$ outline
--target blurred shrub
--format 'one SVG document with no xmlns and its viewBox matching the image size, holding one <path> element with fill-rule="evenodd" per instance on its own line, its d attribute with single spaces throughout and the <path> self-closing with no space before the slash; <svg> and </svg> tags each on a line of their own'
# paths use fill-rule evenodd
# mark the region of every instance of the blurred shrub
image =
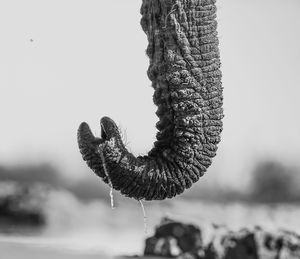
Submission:
<svg viewBox="0 0 300 259">
<path fill-rule="evenodd" d="M 298 191 L 300 187 L 299 180 L 299 171 L 295 168 L 286 166 L 277 161 L 261 161 L 256 166 L 253 171 L 252 179 L 250 187 L 250 200 L 256 202 L 274 203 L 293 202 L 300 201 L 300 192 Z"/>
<path fill-rule="evenodd" d="M 69 178 L 68 179 L 63 177 L 63 173 L 58 170 L 55 166 L 49 163 L 41 163 L 39 164 L 27 164 L 11 166 L 0 166 L 0 183 L 11 182 L 17 183 L 21 186 L 28 188 L 33 184 L 37 183 L 44 184 L 52 188 L 57 189 L 64 189 L 69 191 L 74 194 L 77 198 L 85 200 L 92 200 L 102 198 L 107 199 L 109 191 L 108 186 L 89 172 L 85 174 L 87 178 L 83 178 L 79 180 L 73 180 Z M 1 187 L 0 192 L 1 194 Z"/>
<path fill-rule="evenodd" d="M 0 181 L 13 181 L 26 184 L 39 183 L 46 183 L 55 186 L 59 185 L 61 180 L 58 171 L 55 167 L 50 164 L 46 163 L 42 163 L 40 164 L 31 164 L 12 166 L 8 167 L 0 166 Z"/>
<path fill-rule="evenodd" d="M 0 182 L 0 188 L 5 190 L 8 192 L 2 191 L 0 198 L 0 232 L 11 233 L 18 232 L 27 228 L 27 230 L 34 231 L 46 225 L 46 218 L 43 209 L 43 205 L 45 200 L 43 196 L 45 192 L 45 187 L 41 186 L 37 186 L 33 185 L 29 187 L 25 187 L 20 184 L 7 182 Z M 4 188 L 9 187 L 11 188 Z"/>
</svg>

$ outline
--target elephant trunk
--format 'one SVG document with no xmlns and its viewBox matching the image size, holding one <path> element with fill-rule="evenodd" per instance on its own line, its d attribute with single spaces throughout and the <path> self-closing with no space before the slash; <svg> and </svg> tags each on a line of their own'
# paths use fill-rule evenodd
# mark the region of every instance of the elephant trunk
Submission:
<svg viewBox="0 0 300 259">
<path fill-rule="evenodd" d="M 141 25 L 147 35 L 149 44 L 147 50 L 150 61 L 148 75 L 155 91 L 153 99 L 158 108 L 156 113 L 160 120 L 156 125 L 158 132 L 156 136 L 157 140 L 148 155 L 136 157 L 127 151 L 122 141 L 117 126 L 108 116 L 101 119 L 102 139 L 95 138 L 86 123 L 82 123 L 78 132 L 78 140 L 80 149 L 84 159 L 93 170 L 106 182 L 110 182 L 114 189 L 120 190 L 122 194 L 136 199 L 157 200 L 173 197 L 188 188 L 201 177 L 210 165 L 216 153 L 222 129 L 222 121 L 223 116 L 221 76 L 218 44 L 215 0 L 143 0 L 141 11 L 142 16 Z M 103 152 L 103 160 L 98 153 Z"/>
</svg>

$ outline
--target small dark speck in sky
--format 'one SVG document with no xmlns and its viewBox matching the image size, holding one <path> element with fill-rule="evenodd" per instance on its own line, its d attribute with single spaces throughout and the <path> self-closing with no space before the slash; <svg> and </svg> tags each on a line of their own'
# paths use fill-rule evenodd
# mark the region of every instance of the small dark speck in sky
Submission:
<svg viewBox="0 0 300 259">
<path fill-rule="evenodd" d="M 32 39 L 30 39 L 31 44 L 34 40 Z"/>
</svg>

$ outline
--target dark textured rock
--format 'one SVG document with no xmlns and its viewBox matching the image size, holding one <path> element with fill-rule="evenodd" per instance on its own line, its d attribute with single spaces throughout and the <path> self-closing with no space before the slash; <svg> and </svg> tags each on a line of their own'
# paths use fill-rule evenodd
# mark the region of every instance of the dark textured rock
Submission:
<svg viewBox="0 0 300 259">
<path fill-rule="evenodd" d="M 202 247 L 202 243 L 201 233 L 199 228 L 191 224 L 185 224 L 167 219 L 163 219 L 162 223 L 156 230 L 154 236 L 147 239 L 145 248 L 144 253 L 146 255 L 151 255 L 170 256 L 170 257 L 189 252 L 197 251 L 198 249 Z"/>
<path fill-rule="evenodd" d="M 236 232 L 232 232 L 230 231 L 226 233 L 222 237 L 222 241 L 221 243 L 223 250 L 222 254 L 224 259 L 241 259 L 239 258 L 248 259 L 258 259 L 258 252 L 254 233 L 251 232 L 247 230 L 243 230 Z"/>
<path fill-rule="evenodd" d="M 255 235 L 259 253 L 259 258 L 268 259 L 300 259 L 300 237 L 298 234 L 288 231 L 281 230 L 276 233 L 270 233 L 265 231 L 258 227 L 255 231 Z"/>
<path fill-rule="evenodd" d="M 185 224 L 178 222 L 166 221 L 169 223 L 163 224 L 156 230 L 155 237 L 157 238 L 168 237 L 172 237 L 176 239 L 178 246 L 181 250 L 182 252 L 186 252 L 191 251 L 198 248 L 202 245 L 201 233 L 199 228 L 191 224 Z"/>
<path fill-rule="evenodd" d="M 157 227 L 153 236 L 147 239 L 144 252 L 145 255 L 170 257 L 174 257 L 178 259 L 296 259 L 300 259 L 300 236 L 294 233 L 286 231 L 279 231 L 274 234 L 263 230 L 259 228 L 252 230 L 245 229 L 238 231 L 231 231 L 224 228 L 221 232 L 216 229 L 214 235 L 208 243 L 204 244 L 201 230 L 196 226 L 179 222 L 164 219 L 161 224 Z"/>
</svg>

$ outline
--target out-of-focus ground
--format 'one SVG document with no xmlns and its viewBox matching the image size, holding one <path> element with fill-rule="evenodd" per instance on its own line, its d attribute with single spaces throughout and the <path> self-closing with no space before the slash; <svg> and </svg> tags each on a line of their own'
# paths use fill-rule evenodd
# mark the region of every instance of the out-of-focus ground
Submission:
<svg viewBox="0 0 300 259">
<path fill-rule="evenodd" d="M 7 241 L 0 241 L 1 258 L 10 259 L 17 259 L 21 258 L 26 259 L 80 259 L 98 259 L 100 258 L 105 259 L 109 259 L 113 257 L 103 254 L 96 253 L 96 254 L 85 252 L 87 253 L 82 253 L 78 252 L 70 251 L 66 249 L 52 249 L 47 247 L 47 245 L 41 246 L 36 245 L 33 243 L 28 243 L 26 244 Z"/>
<path fill-rule="evenodd" d="M 159 223 L 162 217 L 167 216 L 183 221 L 193 222 L 208 230 L 212 224 L 225 225 L 234 230 L 246 227 L 261 226 L 267 230 L 287 229 L 300 233 L 300 213 L 299 198 L 297 190 L 297 168 L 285 166 L 275 161 L 265 161 L 257 164 L 252 173 L 252 180 L 244 192 L 231 189 L 225 189 L 207 182 L 206 176 L 182 196 L 167 201 L 144 202 L 147 216 L 147 234 L 145 234 L 143 213 L 140 204 L 136 201 L 121 196 L 115 192 L 114 197 L 116 208 L 112 210 L 110 205 L 109 188 L 101 183 L 100 179 L 93 175 L 85 181 L 73 182 L 62 178 L 55 168 L 47 164 L 8 167 L 2 166 L 0 172 L 0 242 L 1 253 L 7 253 L 6 258 L 25 258 L 24 253 L 30 258 L 40 258 L 39 254 L 44 254 L 43 258 L 78 258 L 93 258 L 97 255 L 125 255 L 139 254 L 143 252 L 145 238 L 153 233 L 155 225 Z"/>
<path fill-rule="evenodd" d="M 11 233 L 7 235 L 2 234 L 0 238 L 0 249 L 15 259 L 24 257 L 22 251 L 26 252 L 32 255 L 43 253 L 47 255 L 66 254 L 63 258 L 67 258 L 68 254 L 80 256 L 81 255 L 89 256 L 106 254 L 111 255 L 130 254 L 142 254 L 144 247 L 144 238 L 153 233 L 154 227 L 160 221 L 161 217 L 167 215 L 185 221 L 194 222 L 209 229 L 212 223 L 228 225 L 231 229 L 237 229 L 259 225 L 269 230 L 286 229 L 300 232 L 300 208 L 294 205 L 284 205 L 272 207 L 265 205 L 255 205 L 251 206 L 240 203 L 229 203 L 224 205 L 216 203 L 196 202 L 179 200 L 168 204 L 145 204 L 148 218 L 147 223 L 148 234 L 144 234 L 143 217 L 139 205 L 134 203 L 120 204 L 115 210 L 111 210 L 110 205 L 102 202 L 80 203 L 64 193 L 52 194 L 47 205 L 48 209 L 48 223 L 44 230 L 38 234 L 29 236 Z"/>
<path fill-rule="evenodd" d="M 0 115 L 1 119 L 0 150 L 0 259 L 65 258 L 105 258 L 106 255 L 142 253 L 145 235 L 142 211 L 138 203 L 115 194 L 116 210 L 110 210 L 109 189 L 90 171 L 82 160 L 76 143 L 76 128 L 82 120 L 89 122 L 95 134 L 99 136 L 99 118 L 105 115 L 110 116 L 125 129 L 124 138 L 128 148 L 136 155 L 145 154 L 149 151 L 155 138 L 156 109 L 152 100 L 153 90 L 146 75 L 150 60 L 144 55 L 148 40 L 140 26 L 140 1 L 58 1 L 15 0 L 0 2 L 1 46 L 0 50 L 1 90 Z M 227 224 L 232 228 L 260 225 L 270 229 L 286 228 L 299 233 L 300 173 L 299 156 L 300 152 L 299 87 L 300 80 L 299 67 L 300 54 L 299 1 L 261 0 L 244 1 L 238 0 L 218 1 L 218 31 L 220 42 L 224 91 L 224 129 L 218 153 L 206 176 L 180 197 L 162 202 L 145 202 L 149 235 L 162 216 L 170 215 L 181 220 L 207 224 Z"/>
</svg>

